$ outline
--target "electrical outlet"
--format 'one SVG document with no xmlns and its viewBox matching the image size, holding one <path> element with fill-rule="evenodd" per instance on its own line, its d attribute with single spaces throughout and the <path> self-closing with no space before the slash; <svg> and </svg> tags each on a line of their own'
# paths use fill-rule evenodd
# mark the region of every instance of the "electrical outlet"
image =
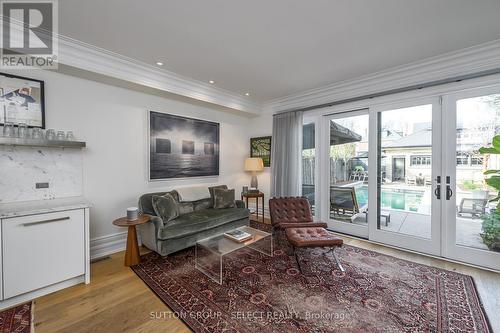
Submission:
<svg viewBox="0 0 500 333">
<path fill-rule="evenodd" d="M 42 183 L 36 183 L 36 189 L 40 189 L 49 188 L 49 184 L 48 182 L 44 182 Z"/>
</svg>

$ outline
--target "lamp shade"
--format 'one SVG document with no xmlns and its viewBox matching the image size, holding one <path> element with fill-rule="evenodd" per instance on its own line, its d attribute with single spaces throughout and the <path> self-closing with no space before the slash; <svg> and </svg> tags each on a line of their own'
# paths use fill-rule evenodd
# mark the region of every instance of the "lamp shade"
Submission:
<svg viewBox="0 0 500 333">
<path fill-rule="evenodd" d="M 261 171 L 265 168 L 264 167 L 262 158 L 246 158 L 245 163 L 245 171 Z"/>
</svg>

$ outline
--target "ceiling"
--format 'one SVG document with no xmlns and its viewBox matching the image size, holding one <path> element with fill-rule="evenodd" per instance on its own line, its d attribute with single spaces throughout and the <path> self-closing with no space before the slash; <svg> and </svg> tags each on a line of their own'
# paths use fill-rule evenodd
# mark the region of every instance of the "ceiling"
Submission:
<svg viewBox="0 0 500 333">
<path fill-rule="evenodd" d="M 500 0 L 310 0 L 251 0 L 184 0 L 180 1 L 158 0 L 61 0 L 59 4 L 59 29 L 61 34 L 153 65 L 158 61 L 164 62 L 162 69 L 205 82 L 216 80 L 215 85 L 241 95 L 250 92 L 249 98 L 256 102 L 263 102 L 322 86 L 479 44 L 500 38 Z"/>
</svg>

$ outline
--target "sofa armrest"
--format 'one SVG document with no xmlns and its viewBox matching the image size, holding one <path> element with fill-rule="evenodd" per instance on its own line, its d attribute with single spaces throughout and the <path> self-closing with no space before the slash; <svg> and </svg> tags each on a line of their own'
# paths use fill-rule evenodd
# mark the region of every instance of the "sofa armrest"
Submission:
<svg viewBox="0 0 500 333">
<path fill-rule="evenodd" d="M 163 228 L 164 224 L 162 219 L 155 215 L 143 214 L 150 217 L 150 221 L 147 223 L 138 226 L 141 237 L 142 244 L 151 250 L 158 252 L 157 245 L 158 236 L 161 229 Z"/>
<path fill-rule="evenodd" d="M 282 229 L 293 228 L 313 227 L 318 227 L 327 228 L 327 223 L 323 222 L 298 222 L 294 223 L 281 223 L 277 226 Z"/>
<path fill-rule="evenodd" d="M 236 207 L 239 208 L 246 208 L 245 203 L 243 200 L 235 200 Z"/>
<path fill-rule="evenodd" d="M 145 214 L 144 215 L 150 216 L 150 223 L 153 223 L 155 226 L 155 228 L 159 228 L 164 226 L 164 225 L 163 221 L 161 217 L 155 215 Z"/>
</svg>

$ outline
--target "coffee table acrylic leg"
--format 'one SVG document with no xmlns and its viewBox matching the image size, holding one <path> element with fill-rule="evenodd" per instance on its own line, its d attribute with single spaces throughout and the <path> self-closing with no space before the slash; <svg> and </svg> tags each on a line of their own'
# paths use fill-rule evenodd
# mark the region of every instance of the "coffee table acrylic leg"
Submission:
<svg viewBox="0 0 500 333">
<path fill-rule="evenodd" d="M 195 248 L 195 267 L 215 282 L 222 285 L 223 273 L 222 271 L 223 267 L 223 256 L 214 253 L 200 244 L 196 243 Z"/>
<path fill-rule="evenodd" d="M 125 258 L 125 266 L 131 266 L 136 265 L 140 263 L 140 256 L 137 238 L 137 235 L 135 226 L 128 226 L 128 230 L 127 243 Z"/>
</svg>

